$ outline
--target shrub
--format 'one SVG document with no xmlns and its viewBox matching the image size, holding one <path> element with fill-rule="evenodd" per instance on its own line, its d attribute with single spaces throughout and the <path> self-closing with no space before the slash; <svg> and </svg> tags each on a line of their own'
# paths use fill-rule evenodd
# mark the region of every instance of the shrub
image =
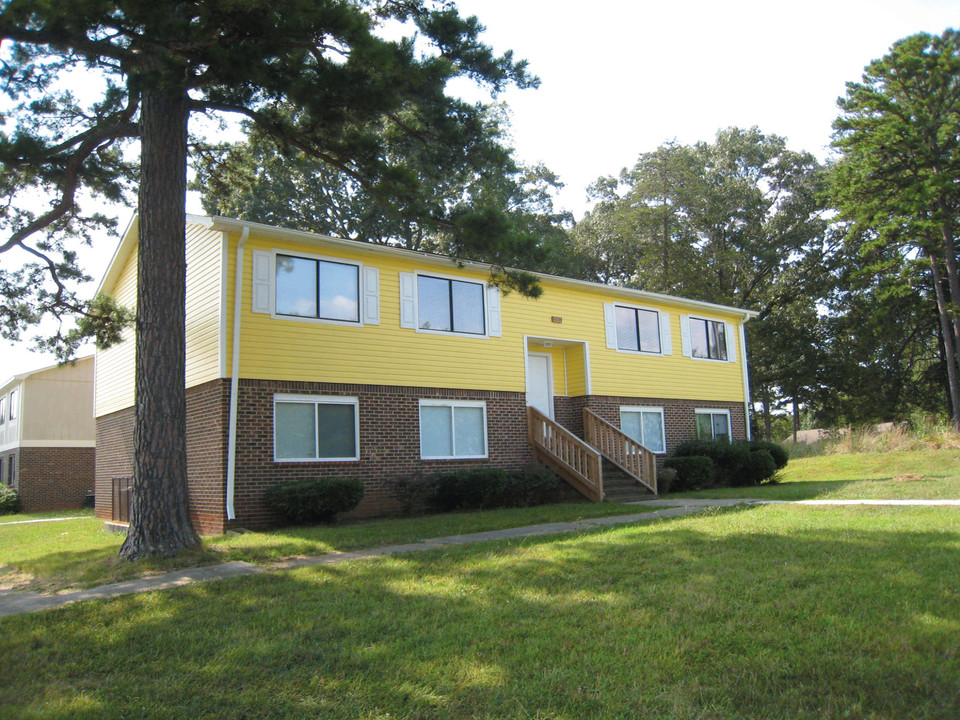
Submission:
<svg viewBox="0 0 960 720">
<path fill-rule="evenodd" d="M 732 443 L 722 440 L 707 441 L 703 440 L 692 440 L 681 444 L 675 449 L 675 457 L 683 457 L 698 456 L 709 457 L 714 463 L 713 485 L 737 487 L 743 484 L 742 476 L 746 472 L 745 468 L 750 462 L 750 448 L 745 442 Z"/>
<path fill-rule="evenodd" d="M 757 486 L 773 477 L 776 473 L 777 469 L 776 461 L 769 451 L 762 449 L 749 452 L 749 461 L 741 468 L 740 483 L 738 486 Z"/>
<path fill-rule="evenodd" d="M 664 464 L 664 468 L 671 468 L 676 472 L 676 476 L 671 485 L 671 491 L 680 492 L 699 489 L 711 486 L 715 469 L 713 460 L 706 456 L 676 456 L 667 459 Z"/>
<path fill-rule="evenodd" d="M 676 469 L 665 465 L 657 473 L 657 488 L 658 494 L 665 494 L 670 492 L 677 477 L 677 473 Z"/>
<path fill-rule="evenodd" d="M 267 505 L 282 515 L 289 522 L 299 524 L 318 522 L 334 522 L 339 513 L 354 509 L 363 497 L 364 489 L 362 481 L 356 478 L 345 479 L 339 478 L 312 478 L 281 483 L 268 489 L 264 496 Z"/>
<path fill-rule="evenodd" d="M 413 515 L 425 512 L 428 506 L 433 502 L 437 492 L 437 475 L 416 474 L 396 480 L 391 494 L 400 503 L 402 515 Z"/>
<path fill-rule="evenodd" d="M 497 506 L 512 507 L 526 507 L 558 500 L 560 485 L 560 481 L 554 472 L 544 465 L 529 465 L 519 471 L 508 474 L 503 488 L 499 496 L 495 499 Z"/>
<path fill-rule="evenodd" d="M 432 503 L 439 509 L 444 511 L 474 509 L 492 506 L 503 492 L 507 483 L 507 475 L 505 471 L 497 468 L 475 468 L 440 474 L 437 478 L 436 492 Z"/>
<path fill-rule="evenodd" d="M 8 485 L 0 484 L 0 515 L 11 514 L 19 512 L 21 508 L 21 501 L 16 490 Z"/>
<path fill-rule="evenodd" d="M 789 458 L 789 452 L 783 447 L 776 443 L 758 440 L 749 441 L 749 446 L 751 451 L 763 450 L 768 452 L 774 460 L 777 470 L 782 469 L 787 465 Z"/>
</svg>

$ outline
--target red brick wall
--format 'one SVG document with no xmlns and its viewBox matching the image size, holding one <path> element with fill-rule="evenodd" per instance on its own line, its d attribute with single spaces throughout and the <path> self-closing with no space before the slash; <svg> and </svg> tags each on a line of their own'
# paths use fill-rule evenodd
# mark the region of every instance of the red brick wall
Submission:
<svg viewBox="0 0 960 720">
<path fill-rule="evenodd" d="M 359 477 L 365 484 L 365 497 L 351 517 L 368 517 L 396 512 L 400 505 L 391 495 L 393 480 L 419 472 L 427 474 L 471 467 L 492 465 L 508 469 L 516 469 L 532 462 L 532 453 L 527 443 L 525 397 L 522 393 L 317 383 L 241 380 L 240 388 L 235 501 L 238 526 L 255 528 L 279 521 L 261 502 L 265 489 L 284 480 L 314 477 Z M 273 397 L 275 393 L 353 396 L 359 398 L 360 460 L 352 462 L 310 462 L 276 463 L 273 458 Z M 488 458 L 477 460 L 421 460 L 419 440 L 419 400 L 432 398 L 484 400 L 486 404 L 488 439 Z"/>
<path fill-rule="evenodd" d="M 94 491 L 95 448 L 23 447 L 19 449 L 19 492 L 24 512 L 35 512 L 53 510 L 74 509 L 83 507 L 87 493 Z"/>
<path fill-rule="evenodd" d="M 225 526 L 226 441 L 228 422 L 229 381 L 220 380 L 187 389 L 187 453 L 190 513 L 197 530 L 204 534 L 222 533 Z M 97 419 L 96 506 L 96 516 L 109 521 L 112 515 L 112 478 L 117 477 L 131 477 L 133 473 L 133 446 L 134 408 L 128 408 Z"/>
</svg>

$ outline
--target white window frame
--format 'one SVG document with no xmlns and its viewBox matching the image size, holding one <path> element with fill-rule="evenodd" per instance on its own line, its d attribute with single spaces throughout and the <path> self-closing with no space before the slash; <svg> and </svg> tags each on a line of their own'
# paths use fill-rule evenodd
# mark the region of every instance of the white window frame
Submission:
<svg viewBox="0 0 960 720">
<path fill-rule="evenodd" d="M 438 273 L 414 271 L 414 304 L 415 316 L 414 321 L 416 332 L 420 333 L 471 338 L 486 339 L 490 338 L 490 325 L 488 291 L 487 283 L 476 279 Z M 484 330 L 483 334 L 465 332 L 453 330 L 438 330 L 421 328 L 419 317 L 420 308 L 419 301 L 419 280 L 420 276 L 470 284 L 479 285 L 482 291 Z"/>
<path fill-rule="evenodd" d="M 420 399 L 418 407 L 418 427 L 420 447 L 420 456 L 422 460 L 451 460 L 484 459 L 488 458 L 488 431 L 486 405 L 486 401 L 482 400 L 425 399 Z M 445 456 L 429 455 L 424 454 L 421 409 L 426 406 L 433 407 L 451 407 L 451 445 L 454 449 L 454 455 Z M 455 425 L 455 414 L 452 410 L 458 407 L 481 408 L 483 415 L 483 455 L 458 455 L 454 444 L 456 436 Z"/>
<path fill-rule="evenodd" d="M 359 461 L 360 457 L 359 410 L 359 399 L 355 396 L 328 396 L 289 394 L 274 394 L 273 403 L 273 461 L 277 463 L 299 463 L 310 462 L 314 463 L 353 462 Z M 316 406 L 325 404 L 330 405 L 352 405 L 354 409 L 354 434 L 355 452 L 354 456 L 332 458 L 323 457 L 305 458 L 278 458 L 276 454 L 277 438 L 276 407 L 278 403 L 299 403 L 313 405 L 316 413 Z M 319 450 L 319 438 L 315 438 L 315 448 Z M 319 423 L 316 424 L 315 432 L 319 432 Z"/>
<path fill-rule="evenodd" d="M 694 360 L 699 361 L 717 363 L 731 363 L 736 361 L 735 353 L 731 354 L 731 339 L 729 336 L 733 331 L 733 326 L 725 321 L 713 318 L 691 315 L 686 317 L 687 330 L 690 346 L 687 356 Z M 698 357 L 693 354 L 693 346 L 691 321 L 713 322 L 722 325 L 724 329 L 724 342 L 723 346 L 725 354 L 727 355 L 727 359 L 703 357 Z"/>
<path fill-rule="evenodd" d="M 5 424 L 6 420 L 7 398 L 5 394 L 4 396 L 0 397 L 0 425 Z"/>
<path fill-rule="evenodd" d="M 19 413 L 18 401 L 19 399 L 19 388 L 14 388 L 9 395 L 9 414 L 8 416 L 11 421 L 19 417 Z"/>
<path fill-rule="evenodd" d="M 364 266 L 363 262 L 328 256 L 316 255 L 302 252 L 279 249 L 272 249 L 270 253 L 269 295 L 270 315 L 272 319 L 356 327 L 362 327 L 364 323 L 364 308 L 366 292 Z M 357 295 L 358 321 L 352 321 L 282 314 L 278 313 L 276 309 L 276 291 L 277 259 L 279 255 L 307 260 L 352 266 L 356 267 L 358 276 Z"/>
<path fill-rule="evenodd" d="M 703 415 L 714 415 L 721 414 L 726 415 L 728 427 L 728 442 L 733 443 L 733 431 L 730 411 L 728 409 L 716 408 L 697 408 L 695 411 L 695 421 L 694 434 L 697 438 L 697 431 L 696 416 Z M 711 416 L 711 438 L 708 440 L 716 440 L 716 437 L 713 433 L 713 425 Z M 701 438 L 706 440 L 708 438 Z"/>
<path fill-rule="evenodd" d="M 661 443 L 663 450 L 657 451 L 651 450 L 641 439 L 640 443 L 654 454 L 661 455 L 667 454 L 667 450 L 665 434 L 665 417 L 663 407 L 643 406 L 620 406 L 620 427 L 622 432 L 623 424 L 623 412 L 642 413 L 655 413 L 660 415 L 661 421 Z M 640 426 L 642 431 L 643 426 L 641 417 L 641 422 Z"/>
</svg>

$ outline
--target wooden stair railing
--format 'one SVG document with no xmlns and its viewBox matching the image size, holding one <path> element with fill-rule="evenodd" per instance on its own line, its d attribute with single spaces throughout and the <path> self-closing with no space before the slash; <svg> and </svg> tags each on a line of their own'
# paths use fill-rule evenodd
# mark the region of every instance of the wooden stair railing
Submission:
<svg viewBox="0 0 960 720">
<path fill-rule="evenodd" d="M 657 495 L 656 468 L 655 457 L 652 452 L 611 424 L 585 407 L 583 413 L 584 435 L 588 444 L 600 451 L 602 455 L 633 477 L 642 485 Z"/>
<path fill-rule="evenodd" d="M 550 467 L 590 500 L 596 502 L 602 502 L 604 497 L 603 488 L 601 455 L 591 446 L 533 407 L 528 407 L 528 436 L 536 458 Z"/>
</svg>

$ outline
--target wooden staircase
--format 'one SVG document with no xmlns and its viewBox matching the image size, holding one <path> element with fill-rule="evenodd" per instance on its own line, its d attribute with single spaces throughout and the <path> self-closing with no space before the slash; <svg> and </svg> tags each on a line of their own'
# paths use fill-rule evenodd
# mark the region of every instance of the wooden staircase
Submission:
<svg viewBox="0 0 960 720">
<path fill-rule="evenodd" d="M 591 501 L 600 502 L 605 499 L 620 502 L 639 500 L 656 494 L 656 467 L 653 453 L 589 410 L 584 408 L 584 428 L 587 441 L 583 440 L 533 407 L 528 407 L 528 437 L 537 460 L 547 465 Z"/>
</svg>

